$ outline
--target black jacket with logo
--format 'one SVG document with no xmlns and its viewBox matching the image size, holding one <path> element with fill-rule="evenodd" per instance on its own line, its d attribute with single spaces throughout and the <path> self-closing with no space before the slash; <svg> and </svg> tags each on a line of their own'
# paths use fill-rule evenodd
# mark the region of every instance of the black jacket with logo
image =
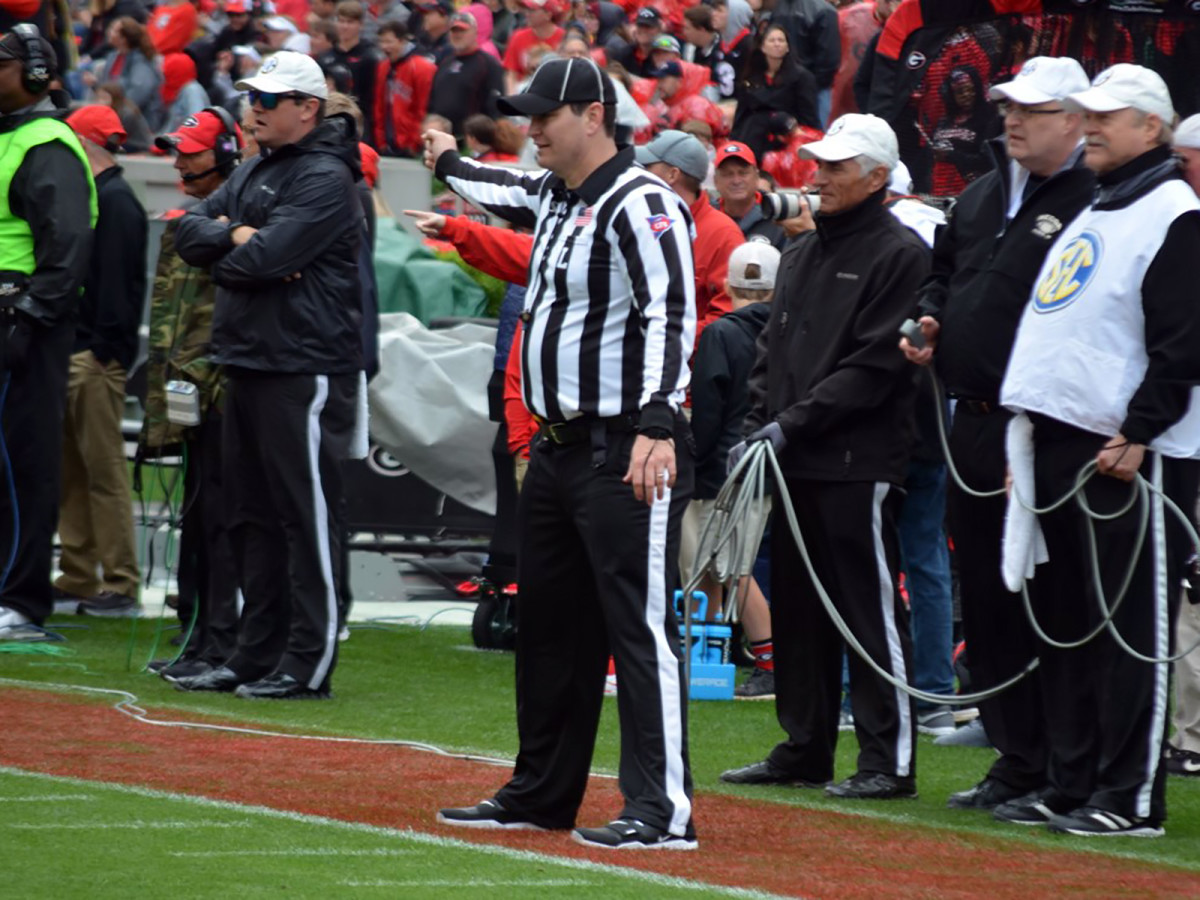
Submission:
<svg viewBox="0 0 1200 900">
<path fill-rule="evenodd" d="M 355 185 L 361 171 L 353 120 L 346 114 L 332 115 L 303 139 L 239 166 L 224 185 L 180 219 L 175 242 L 180 256 L 191 265 L 209 268 L 218 287 L 213 323 L 213 360 L 220 364 L 277 373 L 332 374 L 356 372 L 362 368 L 361 301 L 358 262 L 359 244 L 363 234 L 363 211 Z M 247 243 L 234 248 L 230 231 L 238 223 L 259 229 Z M 226 215 L 229 225 L 216 220 Z"/>
<path fill-rule="evenodd" d="M 937 233 L 930 276 L 920 290 L 920 312 L 938 319 L 941 326 L 935 358 L 937 370 L 949 394 L 997 404 L 1018 324 L 1046 255 L 1061 230 L 1090 203 L 1096 179 L 1079 159 L 1070 167 L 1050 177 L 1032 191 L 1011 222 L 1005 222 L 1010 200 L 1010 167 L 1002 139 L 989 142 L 994 169 L 968 186 L 959 198 L 948 224 Z"/>
<path fill-rule="evenodd" d="M 913 438 L 912 415 L 916 388 L 915 371 L 897 348 L 899 326 L 915 310 L 917 289 L 929 270 L 929 250 L 921 239 L 884 208 L 882 190 L 846 213 L 817 216 L 817 230 L 794 238 L 783 251 L 769 323 L 758 340 L 756 362 L 749 381 L 752 408 L 744 426 L 747 434 L 773 420 L 778 422 L 788 442 L 780 462 L 787 477 L 826 481 L 883 481 L 904 483 Z"/>
</svg>

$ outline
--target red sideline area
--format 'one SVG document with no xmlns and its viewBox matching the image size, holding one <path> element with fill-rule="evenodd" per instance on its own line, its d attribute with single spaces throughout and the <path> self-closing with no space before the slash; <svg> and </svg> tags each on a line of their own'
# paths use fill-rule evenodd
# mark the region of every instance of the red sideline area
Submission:
<svg viewBox="0 0 1200 900">
<path fill-rule="evenodd" d="M 1092 854 L 1032 847 L 1027 844 L 706 793 L 697 796 L 696 822 L 701 843 L 700 852 L 611 853 L 584 850 L 562 833 L 478 832 L 436 825 L 433 812 L 441 805 L 467 805 L 489 795 L 505 778 L 504 769 L 397 747 L 307 742 L 145 725 L 90 700 L 39 691 L 5 690 L 0 697 L 0 764 L 52 774 L 147 787 L 394 828 L 406 828 L 566 857 L 582 858 L 711 883 L 814 898 L 1027 898 L 1031 896 L 1121 896 L 1191 898 L 1200 897 L 1200 874 Z M 600 824 L 619 811 L 620 797 L 613 779 L 593 779 L 580 822 Z M 185 717 L 175 710 L 149 714 L 174 721 Z"/>
</svg>

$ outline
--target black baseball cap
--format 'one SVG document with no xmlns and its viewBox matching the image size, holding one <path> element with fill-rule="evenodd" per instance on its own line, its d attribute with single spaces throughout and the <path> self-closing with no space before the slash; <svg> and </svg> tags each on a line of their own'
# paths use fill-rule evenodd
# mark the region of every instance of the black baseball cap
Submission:
<svg viewBox="0 0 1200 900">
<path fill-rule="evenodd" d="M 659 27 L 662 23 L 662 17 L 660 12 L 654 7 L 643 7 L 638 12 L 635 19 L 635 24 L 653 27 Z"/>
<path fill-rule="evenodd" d="M 527 116 L 544 115 L 566 104 L 599 102 L 608 105 L 616 105 L 616 92 L 610 77 L 591 59 L 551 59 L 540 65 L 525 90 L 518 94 L 499 98 L 497 105 L 501 112 L 510 116 Z"/>
<path fill-rule="evenodd" d="M 10 60 L 28 61 L 28 48 L 24 39 L 14 31 L 9 31 L 0 38 L 0 60 Z M 58 66 L 57 54 L 51 43 L 39 35 L 37 39 L 40 43 L 42 55 L 50 70 L 51 77 L 57 74 Z"/>
</svg>

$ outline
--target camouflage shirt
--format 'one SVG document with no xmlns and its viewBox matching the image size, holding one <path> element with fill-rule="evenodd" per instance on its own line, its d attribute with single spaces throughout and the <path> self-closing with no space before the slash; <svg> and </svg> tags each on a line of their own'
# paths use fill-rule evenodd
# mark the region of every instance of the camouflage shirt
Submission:
<svg viewBox="0 0 1200 900">
<path fill-rule="evenodd" d="M 168 422 L 165 389 L 167 381 L 180 380 L 195 384 L 198 389 L 202 416 L 206 416 L 215 404 L 219 410 L 221 370 L 208 359 L 216 288 L 207 269 L 190 266 L 181 259 L 175 249 L 175 234 L 179 219 L 169 221 L 162 237 L 151 298 L 145 415 L 139 441 L 140 455 L 155 457 L 182 443 L 188 428 Z"/>
</svg>

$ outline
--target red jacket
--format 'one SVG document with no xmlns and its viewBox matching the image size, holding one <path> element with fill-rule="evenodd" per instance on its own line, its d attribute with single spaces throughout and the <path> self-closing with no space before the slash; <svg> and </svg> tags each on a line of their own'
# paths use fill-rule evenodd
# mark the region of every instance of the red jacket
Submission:
<svg viewBox="0 0 1200 900">
<path fill-rule="evenodd" d="M 808 186 L 812 181 L 817 169 L 817 161 L 799 158 L 798 151 L 805 144 L 823 138 L 823 133 L 810 127 L 797 125 L 789 136 L 786 144 L 782 148 L 769 151 L 763 154 L 762 169 L 773 177 L 780 188 L 796 188 Z"/>
<path fill-rule="evenodd" d="M 532 235 L 489 225 L 466 218 L 448 216 L 439 240 L 454 246 L 467 264 L 487 274 L 509 283 L 525 286 L 528 282 L 528 269 L 531 256 L 533 241 Z"/>
<path fill-rule="evenodd" d="M 699 120 L 707 123 L 712 131 L 714 141 L 721 141 L 727 134 L 724 117 L 720 109 L 706 98 L 698 94 L 691 94 L 676 100 L 676 96 L 666 100 L 668 128 L 679 129 L 685 123 L 692 120 Z"/>
<path fill-rule="evenodd" d="M 433 62 L 412 49 L 395 64 L 386 58 L 379 63 L 375 81 L 374 116 L 375 146 L 386 155 L 400 155 L 417 156 L 421 150 L 421 124 L 426 115 L 430 92 L 437 67 Z M 392 140 L 388 141 L 387 132 L 389 121 L 393 131 Z"/>
<path fill-rule="evenodd" d="M 697 318 L 696 339 L 697 346 L 704 327 L 732 310 L 731 302 L 724 289 L 729 257 L 734 249 L 746 242 L 739 226 L 731 217 L 712 206 L 707 195 L 702 192 L 690 206 L 696 229 L 696 237 L 693 243 L 693 252 L 695 273 Z"/>
<path fill-rule="evenodd" d="M 160 55 L 183 51 L 195 36 L 198 16 L 195 8 L 189 1 L 181 4 L 172 6 L 161 5 L 154 8 L 146 24 L 146 29 L 156 49 Z"/>
<path fill-rule="evenodd" d="M 503 397 L 504 401 L 504 414 L 507 431 L 508 451 L 514 455 L 519 453 L 525 458 L 529 458 L 529 446 L 538 428 L 537 422 L 525 404 L 523 395 L 521 361 L 521 348 L 523 333 L 522 323 L 518 321 L 506 364 Z"/>
</svg>

